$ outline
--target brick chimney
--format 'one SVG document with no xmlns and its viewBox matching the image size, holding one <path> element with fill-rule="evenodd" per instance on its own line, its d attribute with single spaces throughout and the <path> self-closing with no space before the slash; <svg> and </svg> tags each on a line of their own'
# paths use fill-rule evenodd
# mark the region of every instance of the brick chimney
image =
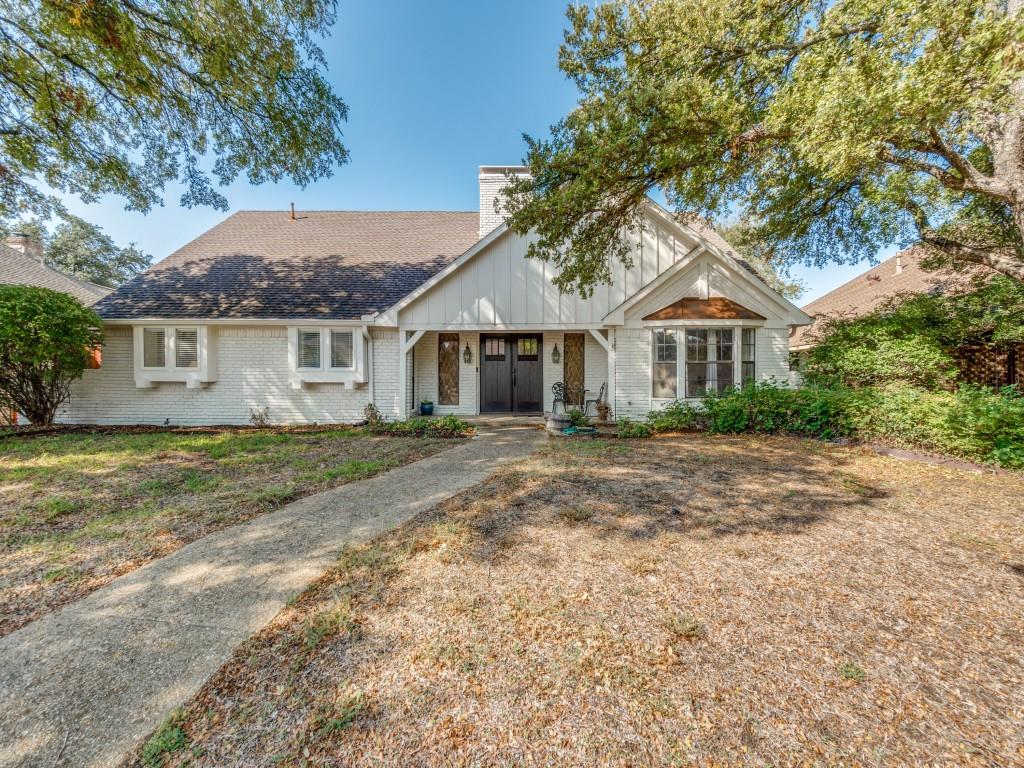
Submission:
<svg viewBox="0 0 1024 768">
<path fill-rule="evenodd" d="M 506 174 L 512 174 L 518 176 L 528 175 L 528 168 L 521 166 L 479 166 L 479 187 L 480 197 L 479 220 L 479 237 L 483 237 L 504 222 L 504 213 L 495 210 L 495 203 L 501 191 L 508 182 Z"/>
<path fill-rule="evenodd" d="M 44 252 L 42 243 L 38 240 L 27 234 L 19 232 L 11 232 L 4 241 L 7 246 L 24 254 L 42 263 L 44 259 Z"/>
</svg>

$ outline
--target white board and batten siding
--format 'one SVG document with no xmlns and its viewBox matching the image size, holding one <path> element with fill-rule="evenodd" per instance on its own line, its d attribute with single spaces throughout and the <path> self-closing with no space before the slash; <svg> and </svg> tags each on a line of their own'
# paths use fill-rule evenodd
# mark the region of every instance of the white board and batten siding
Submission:
<svg viewBox="0 0 1024 768">
<path fill-rule="evenodd" d="M 698 243 L 697 238 L 683 235 L 661 222 L 651 220 L 641 233 L 630 235 L 633 264 L 628 268 L 617 259 L 614 263 L 612 284 L 595 286 L 593 295 L 585 299 L 576 294 L 562 294 L 554 284 L 555 268 L 551 263 L 525 257 L 529 238 L 510 232 L 503 233 L 471 259 L 398 311 L 398 324 L 404 328 L 437 330 L 467 328 L 485 330 L 489 328 L 521 330 L 552 328 L 600 328 L 608 312 L 690 253 Z"/>
</svg>

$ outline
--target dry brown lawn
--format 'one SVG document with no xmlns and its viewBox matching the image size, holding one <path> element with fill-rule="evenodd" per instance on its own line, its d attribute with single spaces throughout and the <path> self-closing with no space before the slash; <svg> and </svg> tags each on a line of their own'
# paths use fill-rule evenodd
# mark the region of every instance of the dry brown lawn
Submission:
<svg viewBox="0 0 1024 768">
<path fill-rule="evenodd" d="M 323 766 L 1024 765 L 1024 479 L 932 466 L 798 439 L 693 436 L 637 442 L 551 442 L 539 453 L 377 541 L 346 553 L 339 565 L 247 644 L 149 744 L 150 763 L 203 766 Z"/>
<path fill-rule="evenodd" d="M 157 430 L 128 428 L 0 438 L 0 637 L 124 574 L 214 531 L 277 508 L 294 499 L 369 476 L 437 452 L 453 442 L 439 439 L 374 437 L 345 428 L 247 430 L 231 429 Z"/>
</svg>

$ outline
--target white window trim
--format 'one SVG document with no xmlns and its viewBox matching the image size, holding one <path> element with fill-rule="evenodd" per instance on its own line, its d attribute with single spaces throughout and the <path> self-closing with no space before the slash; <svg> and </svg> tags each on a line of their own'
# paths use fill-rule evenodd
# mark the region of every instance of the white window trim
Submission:
<svg viewBox="0 0 1024 768">
<path fill-rule="evenodd" d="M 288 327 L 288 362 L 290 383 L 293 388 L 300 389 L 311 384 L 340 384 L 351 389 L 358 384 L 369 383 L 369 362 L 366 352 L 367 329 L 362 326 L 297 325 Z M 320 336 L 320 366 L 316 368 L 306 367 L 299 367 L 299 332 L 318 332 Z M 352 367 L 331 367 L 331 337 L 334 332 L 352 333 Z"/>
<path fill-rule="evenodd" d="M 755 382 L 757 374 L 757 329 L 763 326 L 763 322 L 748 322 L 738 325 L 733 321 L 729 323 L 721 321 L 690 321 L 674 322 L 650 323 L 649 388 L 653 410 L 679 400 L 699 405 L 704 397 L 686 397 L 687 380 L 686 375 L 686 350 L 685 331 L 694 329 L 717 330 L 728 328 L 733 329 L 733 386 L 739 387 L 742 382 L 742 330 L 747 327 L 755 330 Z M 676 398 L 654 398 L 654 367 L 656 358 L 655 341 L 655 332 L 659 329 L 670 329 L 676 331 L 677 351 Z M 711 342 L 709 338 L 709 360 L 699 364 L 704 365 L 712 361 Z"/>
<path fill-rule="evenodd" d="M 190 323 L 147 323 L 133 326 L 134 376 L 137 388 L 151 388 L 161 383 L 183 383 L 189 388 L 200 388 L 216 380 L 216 371 L 214 341 L 214 335 L 210 333 L 209 327 Z M 178 330 L 195 330 L 197 334 L 197 367 L 176 367 L 176 339 Z M 164 365 L 159 367 L 144 366 L 144 333 L 145 329 L 160 329 L 164 331 Z"/>
</svg>

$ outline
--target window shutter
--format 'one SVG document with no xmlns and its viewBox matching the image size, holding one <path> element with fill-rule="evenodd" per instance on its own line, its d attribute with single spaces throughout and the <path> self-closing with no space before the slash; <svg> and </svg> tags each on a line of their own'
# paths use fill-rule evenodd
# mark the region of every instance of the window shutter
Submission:
<svg viewBox="0 0 1024 768">
<path fill-rule="evenodd" d="M 353 368 L 353 332 L 349 331 L 331 331 L 331 366 L 337 368 Z"/>
<path fill-rule="evenodd" d="M 175 336 L 175 364 L 177 368 L 198 368 L 198 329 L 176 329 Z"/>
<path fill-rule="evenodd" d="M 165 355 L 166 351 L 165 342 L 165 330 L 161 328 L 145 328 L 143 332 L 144 362 L 143 360 L 144 367 L 151 368 L 163 368 L 166 363 Z"/>
<path fill-rule="evenodd" d="M 320 331 L 298 331 L 298 366 L 301 368 L 320 368 Z"/>
</svg>

